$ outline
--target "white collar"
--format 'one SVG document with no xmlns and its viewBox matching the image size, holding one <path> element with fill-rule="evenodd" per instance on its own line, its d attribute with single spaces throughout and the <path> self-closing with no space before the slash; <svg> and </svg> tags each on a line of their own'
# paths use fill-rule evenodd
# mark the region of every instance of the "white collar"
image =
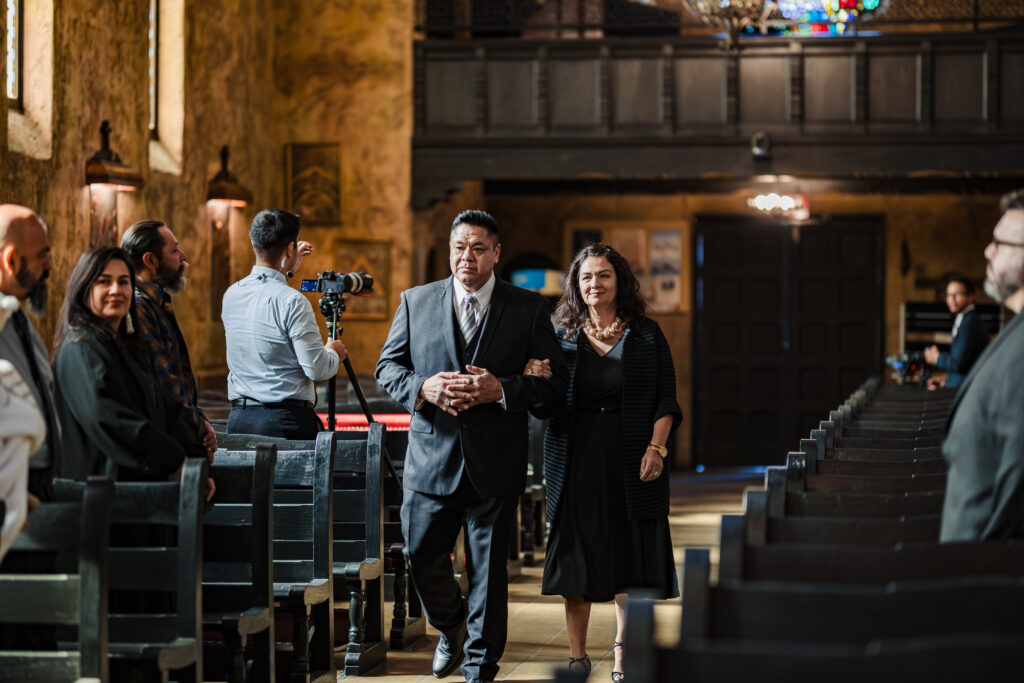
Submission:
<svg viewBox="0 0 1024 683">
<path fill-rule="evenodd" d="M 956 324 L 959 324 L 963 317 L 967 313 L 971 311 L 975 308 L 975 304 L 971 304 L 957 315 L 955 319 Z"/>
<path fill-rule="evenodd" d="M 249 276 L 258 279 L 272 279 L 283 283 L 287 283 L 287 280 L 284 274 L 280 271 L 269 267 L 254 265 Z"/>
<path fill-rule="evenodd" d="M 492 272 L 487 282 L 475 292 L 473 293 L 477 300 L 479 306 L 479 310 L 481 315 L 486 311 L 494 290 L 496 278 L 493 272 Z M 470 293 L 458 279 L 452 276 L 454 296 L 454 303 L 457 310 L 460 309 L 464 300 Z"/>
</svg>

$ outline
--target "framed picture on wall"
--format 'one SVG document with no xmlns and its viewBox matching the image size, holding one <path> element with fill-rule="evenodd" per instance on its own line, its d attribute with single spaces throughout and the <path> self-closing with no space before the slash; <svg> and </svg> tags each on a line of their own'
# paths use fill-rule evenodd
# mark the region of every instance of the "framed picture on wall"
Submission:
<svg viewBox="0 0 1024 683">
<path fill-rule="evenodd" d="M 363 272 L 368 273 L 374 278 L 373 293 L 368 297 L 346 295 L 346 311 L 343 319 L 362 320 L 389 320 L 391 313 L 388 306 L 390 285 L 390 255 L 391 241 L 375 239 L 343 239 L 338 242 L 336 257 L 334 261 L 335 269 L 340 273 Z"/>
<path fill-rule="evenodd" d="M 571 220 L 566 222 L 564 232 L 569 263 L 582 247 L 602 240 L 620 252 L 626 259 L 640 283 L 642 292 L 651 312 L 660 313 L 686 312 L 690 310 L 690 225 L 687 221 L 673 220 L 641 219 L 625 220 Z"/>
<path fill-rule="evenodd" d="M 300 215 L 306 224 L 341 224 L 341 156 L 339 143 L 293 143 L 286 145 L 286 204 L 288 209 Z"/>
</svg>

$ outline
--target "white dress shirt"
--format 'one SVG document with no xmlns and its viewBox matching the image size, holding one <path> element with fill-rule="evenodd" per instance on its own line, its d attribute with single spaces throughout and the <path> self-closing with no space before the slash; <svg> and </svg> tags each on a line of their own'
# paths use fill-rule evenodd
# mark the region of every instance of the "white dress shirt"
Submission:
<svg viewBox="0 0 1024 683">
<path fill-rule="evenodd" d="M 230 286 L 223 297 L 222 320 L 225 328 L 229 399 L 248 398 L 265 403 L 276 403 L 286 400 L 315 400 L 315 381 L 326 380 L 336 375 L 340 361 L 337 353 L 325 347 L 312 306 L 303 294 L 288 285 L 285 277 L 279 270 L 255 265 L 248 276 Z"/>
</svg>

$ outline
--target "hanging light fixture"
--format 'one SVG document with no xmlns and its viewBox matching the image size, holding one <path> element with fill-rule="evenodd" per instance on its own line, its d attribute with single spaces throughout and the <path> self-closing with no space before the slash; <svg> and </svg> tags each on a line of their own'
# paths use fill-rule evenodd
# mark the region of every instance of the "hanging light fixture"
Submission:
<svg viewBox="0 0 1024 683">
<path fill-rule="evenodd" d="M 231 238 L 229 228 L 232 208 L 242 208 L 252 203 L 253 199 L 251 192 L 238 182 L 237 178 L 228 170 L 229 150 L 227 146 L 223 146 L 220 151 L 221 166 L 219 172 L 208 182 L 207 209 L 210 225 L 210 243 L 211 247 L 210 272 L 210 307 L 214 319 L 219 319 L 223 293 L 231 282 L 230 255 Z"/>
<path fill-rule="evenodd" d="M 768 20 L 778 16 L 776 0 L 686 0 L 691 10 L 706 24 L 722 28 L 726 31 L 728 48 L 736 47 L 739 34 L 748 27 L 757 26 L 761 33 L 766 33 Z"/>
<path fill-rule="evenodd" d="M 123 191 L 135 191 L 143 186 L 143 180 L 138 171 L 122 162 L 120 156 L 110 148 L 111 125 L 105 119 L 100 126 L 101 148 L 87 161 L 85 181 L 89 188 L 90 199 L 91 246 L 110 245 L 118 245 L 117 204 L 117 193 Z"/>
</svg>

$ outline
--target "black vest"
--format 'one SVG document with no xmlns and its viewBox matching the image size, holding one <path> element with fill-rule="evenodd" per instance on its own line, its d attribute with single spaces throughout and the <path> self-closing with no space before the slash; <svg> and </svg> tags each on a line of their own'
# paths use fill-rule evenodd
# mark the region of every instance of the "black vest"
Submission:
<svg viewBox="0 0 1024 683">
<path fill-rule="evenodd" d="M 460 321 L 454 308 L 452 314 L 454 322 L 454 332 L 457 353 L 460 360 L 460 366 L 459 371 L 465 373 L 467 365 L 472 363 L 475 354 L 483 331 L 486 318 L 486 314 L 480 318 L 476 332 L 468 345 L 463 338 L 461 330 Z"/>
</svg>

